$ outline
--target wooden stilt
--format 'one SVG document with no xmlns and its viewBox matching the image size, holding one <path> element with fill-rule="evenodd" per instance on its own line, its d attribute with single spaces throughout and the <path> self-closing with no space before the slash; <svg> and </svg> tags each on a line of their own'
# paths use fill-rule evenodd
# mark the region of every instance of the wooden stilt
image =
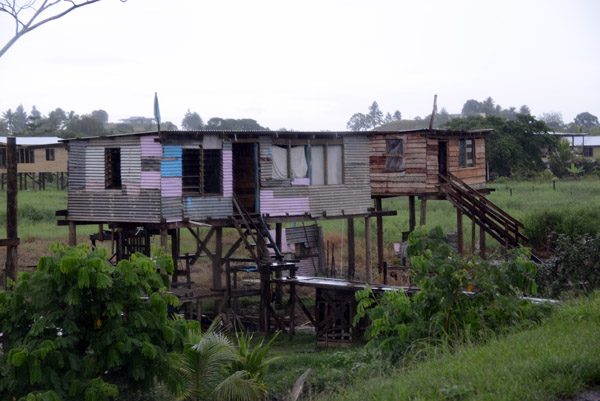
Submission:
<svg viewBox="0 0 600 401">
<path fill-rule="evenodd" d="M 414 231 L 416 224 L 416 213 L 415 200 L 415 196 L 410 195 L 412 196 L 409 196 L 409 230 L 410 232 Z"/>
<path fill-rule="evenodd" d="M 347 218 L 348 228 L 347 232 L 348 250 L 348 279 L 354 279 L 355 275 L 356 260 L 355 257 L 355 241 L 354 218 Z"/>
<path fill-rule="evenodd" d="M 75 246 L 77 245 L 76 228 L 76 223 L 73 221 L 69 221 L 69 246 Z"/>
<path fill-rule="evenodd" d="M 280 251 L 282 248 L 282 223 L 276 223 L 275 228 L 275 232 L 276 236 L 275 240 L 278 248 Z M 275 299 L 276 305 L 281 306 L 283 297 L 283 289 L 281 283 L 277 283 L 275 290 Z M 276 278 L 282 278 L 282 271 L 278 270 L 276 273 Z"/>
<path fill-rule="evenodd" d="M 383 216 L 376 216 L 377 228 L 377 240 L 378 270 L 379 276 L 382 276 L 383 270 L 384 259 L 383 238 Z M 382 211 L 382 198 L 375 198 L 375 209 L 378 211 Z"/>
<path fill-rule="evenodd" d="M 168 251 L 168 230 L 165 228 L 161 228 L 160 231 L 160 245 L 163 251 L 163 253 L 167 253 Z"/>
<path fill-rule="evenodd" d="M 223 288 L 222 279 L 222 273 L 223 241 L 222 242 L 223 234 L 223 227 L 215 227 L 215 251 L 213 261 L 213 289 L 219 291 Z M 222 301 L 215 301 L 214 304 L 215 315 L 217 316 L 221 313 L 222 305 Z"/>
<path fill-rule="evenodd" d="M 457 233 L 458 249 L 458 253 L 461 255 L 465 254 L 464 253 L 464 249 L 463 228 L 463 214 L 461 210 L 457 208 Z"/>
<path fill-rule="evenodd" d="M 372 265 L 372 252 L 371 225 L 370 217 L 365 217 L 365 241 L 366 251 L 365 250 L 366 257 L 366 264 L 365 262 L 366 270 L 366 282 L 371 283 L 373 278 Z"/>
<path fill-rule="evenodd" d="M 15 281 L 17 276 L 18 244 L 18 229 L 17 214 L 18 210 L 17 189 L 17 160 L 16 139 L 13 137 L 7 137 L 7 144 L 7 209 L 6 223 L 7 239 L 10 241 L 7 247 L 6 262 L 6 274 L 3 285 L 5 289 L 7 284 L 6 279 L 9 278 Z"/>
<path fill-rule="evenodd" d="M 421 199 L 421 203 L 420 220 L 420 226 L 425 226 L 426 224 L 426 218 L 427 200 L 425 199 Z"/>
<path fill-rule="evenodd" d="M 56 186 L 57 192 L 60 188 L 59 179 L 59 174 L 57 171 L 56 176 Z"/>
</svg>

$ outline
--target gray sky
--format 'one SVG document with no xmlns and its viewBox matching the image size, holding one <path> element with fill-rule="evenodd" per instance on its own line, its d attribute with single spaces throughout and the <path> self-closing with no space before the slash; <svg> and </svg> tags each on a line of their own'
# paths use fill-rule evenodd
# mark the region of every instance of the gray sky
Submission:
<svg viewBox="0 0 600 401">
<path fill-rule="evenodd" d="M 205 0 L 102 0 L 25 35 L 0 60 L 0 112 L 23 104 L 28 113 L 34 104 L 44 115 L 57 107 L 83 114 L 99 108 L 108 111 L 110 121 L 137 115 L 152 117 L 154 91 L 158 92 L 162 117 L 179 125 L 187 109 L 198 112 L 205 121 L 211 117 L 252 118 L 271 129 L 320 130 L 343 130 L 352 113 L 365 112 L 375 99 L 384 113 L 399 109 L 405 119 L 430 114 L 434 94 L 438 94 L 438 108 L 445 107 L 451 113 L 459 113 L 466 99 L 482 100 L 490 96 L 503 107 L 528 105 L 534 114 L 561 112 L 566 123 L 585 110 L 600 117 L 600 1 L 584 0 L 421 1 L 381 0 L 361 1 Z M 3 45 L 12 35 L 13 26 L 7 17 L 0 15 L 0 41 Z"/>
</svg>

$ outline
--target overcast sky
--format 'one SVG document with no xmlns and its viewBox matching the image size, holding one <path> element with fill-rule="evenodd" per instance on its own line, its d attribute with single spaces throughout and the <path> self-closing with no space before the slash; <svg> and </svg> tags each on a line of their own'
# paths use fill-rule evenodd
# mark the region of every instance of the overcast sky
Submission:
<svg viewBox="0 0 600 401">
<path fill-rule="evenodd" d="M 375 99 L 384 113 L 400 110 L 405 119 L 430 114 L 434 94 L 438 94 L 438 108 L 444 107 L 451 113 L 459 113 L 466 99 L 482 100 L 490 96 L 503 107 L 528 105 L 536 116 L 545 112 L 561 112 L 566 123 L 585 110 L 600 117 L 600 0 L 405 1 L 397 0 L 344 1 L 182 0 L 103 0 L 48 24 L 22 37 L 0 60 L 0 112 L 23 104 L 28 113 L 34 104 L 44 115 L 57 107 L 83 114 L 99 109 L 107 110 L 111 122 L 134 115 L 152 117 L 154 91 L 158 92 L 162 117 L 179 125 L 187 109 L 198 112 L 205 121 L 211 117 L 252 118 L 270 129 L 321 130 L 344 130 L 352 113 L 365 112 Z M 0 42 L 2 46 L 14 34 L 11 20 L 0 14 Z"/>
</svg>

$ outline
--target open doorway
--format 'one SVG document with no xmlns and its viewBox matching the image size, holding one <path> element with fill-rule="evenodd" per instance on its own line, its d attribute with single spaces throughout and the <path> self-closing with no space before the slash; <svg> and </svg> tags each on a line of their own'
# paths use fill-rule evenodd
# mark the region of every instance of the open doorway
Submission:
<svg viewBox="0 0 600 401">
<path fill-rule="evenodd" d="M 233 169 L 233 190 L 237 195 L 241 202 L 248 212 L 253 213 L 258 212 L 257 191 L 257 145 L 256 143 L 232 143 Z"/>
<path fill-rule="evenodd" d="M 438 172 L 443 176 L 447 176 L 448 172 L 448 141 L 438 141 Z"/>
</svg>

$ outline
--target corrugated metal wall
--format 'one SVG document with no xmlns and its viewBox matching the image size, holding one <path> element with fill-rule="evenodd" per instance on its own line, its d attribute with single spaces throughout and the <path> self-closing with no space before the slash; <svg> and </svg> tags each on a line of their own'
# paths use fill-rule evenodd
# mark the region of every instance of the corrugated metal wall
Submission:
<svg viewBox="0 0 600 401">
<path fill-rule="evenodd" d="M 272 137 L 264 135 L 259 138 L 260 175 L 260 181 L 272 180 L 272 170 L 273 166 L 272 161 Z"/>
<path fill-rule="evenodd" d="M 231 197 L 226 197 L 213 196 L 209 197 L 184 197 L 185 207 L 184 217 L 191 219 L 189 220 L 200 221 L 210 218 L 217 219 L 230 217 L 233 213 Z"/>
<path fill-rule="evenodd" d="M 68 145 L 68 178 L 69 190 L 83 190 L 85 187 L 85 145 L 81 142 L 70 142 Z"/>
</svg>

